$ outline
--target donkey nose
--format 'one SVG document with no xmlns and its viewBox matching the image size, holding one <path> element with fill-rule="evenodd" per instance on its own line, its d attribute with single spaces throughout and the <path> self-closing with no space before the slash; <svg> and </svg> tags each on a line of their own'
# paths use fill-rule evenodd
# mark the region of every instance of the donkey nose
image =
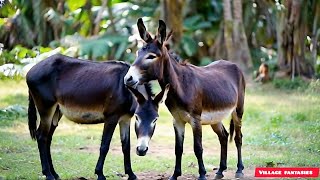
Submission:
<svg viewBox="0 0 320 180">
<path fill-rule="evenodd" d="M 145 156 L 148 150 L 148 147 L 142 146 L 138 146 L 136 150 L 137 155 L 140 156 Z"/>
<path fill-rule="evenodd" d="M 134 84 L 133 79 L 134 78 L 130 75 L 126 75 L 124 78 L 124 83 L 129 86 L 133 85 Z"/>
</svg>

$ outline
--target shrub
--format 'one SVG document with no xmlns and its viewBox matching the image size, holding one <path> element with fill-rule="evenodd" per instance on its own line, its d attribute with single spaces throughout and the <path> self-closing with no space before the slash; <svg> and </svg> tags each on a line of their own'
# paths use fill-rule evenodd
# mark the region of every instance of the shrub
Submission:
<svg viewBox="0 0 320 180">
<path fill-rule="evenodd" d="M 276 88 L 286 90 L 305 90 L 309 87 L 308 86 L 309 83 L 300 78 L 295 78 L 293 81 L 289 79 L 274 79 L 273 82 L 272 82 L 275 87 Z"/>
</svg>

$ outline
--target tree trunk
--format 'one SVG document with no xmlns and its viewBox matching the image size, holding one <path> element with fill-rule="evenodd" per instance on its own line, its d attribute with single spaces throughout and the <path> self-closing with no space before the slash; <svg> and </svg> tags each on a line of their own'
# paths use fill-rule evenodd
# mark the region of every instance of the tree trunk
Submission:
<svg viewBox="0 0 320 180">
<path fill-rule="evenodd" d="M 318 39 L 320 34 L 319 23 L 320 9 L 320 5 L 319 1 L 316 1 L 315 8 L 314 12 L 315 16 L 312 29 L 312 35 L 311 46 L 312 62 L 315 66 L 316 65 L 317 59 L 317 47 Z"/>
<path fill-rule="evenodd" d="M 244 64 L 246 68 L 252 68 L 252 62 L 250 53 L 244 28 L 242 18 L 242 4 L 241 0 L 234 0 L 233 8 L 234 16 L 234 26 L 233 28 L 234 42 L 236 52 L 235 57 Z"/>
<path fill-rule="evenodd" d="M 106 0 L 107 2 L 107 8 L 109 16 L 109 19 L 111 23 L 110 24 L 111 31 L 112 33 L 116 33 L 115 24 L 113 15 L 112 8 L 111 0 Z"/>
<path fill-rule="evenodd" d="M 230 0 L 225 0 L 223 1 L 224 13 L 223 11 L 224 19 L 224 35 L 225 43 L 227 54 L 227 58 L 232 61 L 236 60 L 235 59 L 234 51 L 233 46 L 233 39 L 232 35 L 233 31 L 233 21 L 231 8 L 231 4 Z"/>
<path fill-rule="evenodd" d="M 163 13 L 162 15 L 164 20 L 167 24 L 168 28 L 174 32 L 172 41 L 173 39 L 174 44 L 178 44 L 180 42 L 183 32 L 183 7 L 185 3 L 185 0 L 163 0 Z"/>
<path fill-rule="evenodd" d="M 225 0 L 223 1 L 224 11 L 224 36 L 228 59 L 238 64 L 241 68 L 242 69 L 246 71 L 248 68 L 252 68 L 252 62 L 250 53 L 245 32 L 242 19 L 242 4 L 241 0 L 234 0 L 233 7 L 233 11 L 232 10 L 231 7 L 231 1 L 229 0 Z M 232 12 L 234 16 L 233 18 L 232 13 Z"/>
<path fill-rule="evenodd" d="M 308 12 L 306 6 L 302 0 L 286 0 L 285 3 L 285 8 L 278 16 L 280 24 L 278 26 L 278 30 L 277 34 L 278 40 L 278 63 L 279 69 L 278 76 L 290 76 L 293 81 L 296 76 L 300 76 L 302 75 L 309 78 L 313 76 L 314 72 L 314 68 L 312 64 L 306 59 L 305 54 L 305 41 L 307 34 L 307 21 L 306 17 Z"/>
<path fill-rule="evenodd" d="M 95 25 L 93 34 L 95 35 L 99 35 L 98 34 L 100 30 L 100 24 L 102 17 L 103 11 L 105 10 L 107 3 L 108 0 L 103 0 L 100 10 L 99 10 L 94 22 Z M 110 14 L 109 15 L 110 17 Z"/>
</svg>

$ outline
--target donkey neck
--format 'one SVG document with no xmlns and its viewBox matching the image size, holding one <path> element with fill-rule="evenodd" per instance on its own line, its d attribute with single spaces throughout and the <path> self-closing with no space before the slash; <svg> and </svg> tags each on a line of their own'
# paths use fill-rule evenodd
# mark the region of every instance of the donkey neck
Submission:
<svg viewBox="0 0 320 180">
<path fill-rule="evenodd" d="M 174 102 L 177 102 L 182 106 L 186 106 L 190 105 L 191 101 L 192 101 L 193 97 L 196 97 L 194 93 L 196 93 L 193 88 L 189 88 L 192 86 L 196 86 L 197 81 L 194 77 L 192 70 L 191 70 L 189 65 L 180 64 L 180 63 L 176 61 L 173 57 L 171 57 L 169 53 L 167 53 L 164 58 L 163 65 L 163 78 L 159 79 L 159 83 L 163 90 L 167 84 L 170 84 L 170 89 L 168 93 L 168 97 L 166 102 L 169 102 L 170 106 L 177 103 Z"/>
<path fill-rule="evenodd" d="M 179 90 L 180 86 L 181 86 L 179 81 L 180 67 L 179 63 L 173 59 L 172 58 L 168 52 L 164 55 L 163 68 L 163 75 L 161 79 L 159 79 L 159 84 L 164 88 L 168 83 L 173 88 L 171 89 Z"/>
</svg>

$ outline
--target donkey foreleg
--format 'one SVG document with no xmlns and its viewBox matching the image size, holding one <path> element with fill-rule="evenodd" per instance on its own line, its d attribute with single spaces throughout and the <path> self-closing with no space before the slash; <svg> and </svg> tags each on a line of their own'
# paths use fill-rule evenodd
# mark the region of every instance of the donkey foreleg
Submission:
<svg viewBox="0 0 320 180">
<path fill-rule="evenodd" d="M 106 179 L 104 175 L 103 174 L 103 168 L 105 159 L 107 154 L 109 150 L 110 144 L 115 128 L 117 124 L 117 121 L 114 121 L 114 119 L 105 120 L 110 122 L 105 122 L 103 132 L 101 144 L 100 150 L 100 154 L 98 160 L 95 170 L 95 174 L 97 174 L 98 178 L 98 180 L 104 180 Z"/>
<path fill-rule="evenodd" d="M 122 146 L 122 150 L 124 157 L 124 164 L 125 174 L 128 174 L 128 179 L 131 180 L 137 179 L 136 175 L 133 172 L 131 166 L 130 147 L 130 125 L 131 115 L 130 117 L 129 115 L 122 118 L 119 123 L 120 129 L 120 135 Z"/>
<path fill-rule="evenodd" d="M 227 169 L 227 153 L 228 137 L 228 133 L 222 123 L 220 121 L 220 123 L 212 125 L 211 126 L 213 130 L 217 135 L 219 139 L 221 148 L 220 157 L 220 165 L 218 171 L 216 172 L 215 179 L 220 179 L 224 177 L 223 172 L 223 171 Z"/>
<path fill-rule="evenodd" d="M 177 177 L 181 176 L 181 161 L 183 152 L 183 148 L 185 129 L 185 122 L 183 122 L 179 120 L 174 120 L 173 127 L 174 125 L 175 137 L 175 154 L 176 158 L 175 165 L 175 169 L 173 174 L 170 178 L 170 180 L 176 180 L 177 178 Z"/>
<path fill-rule="evenodd" d="M 203 161 L 203 156 L 202 139 L 202 129 L 201 122 L 199 119 L 195 118 L 193 118 L 191 124 L 193 132 L 194 140 L 194 152 L 196 157 L 198 161 L 199 171 L 199 180 L 203 180 L 206 179 L 205 174 L 206 176 L 206 172 Z"/>
</svg>

